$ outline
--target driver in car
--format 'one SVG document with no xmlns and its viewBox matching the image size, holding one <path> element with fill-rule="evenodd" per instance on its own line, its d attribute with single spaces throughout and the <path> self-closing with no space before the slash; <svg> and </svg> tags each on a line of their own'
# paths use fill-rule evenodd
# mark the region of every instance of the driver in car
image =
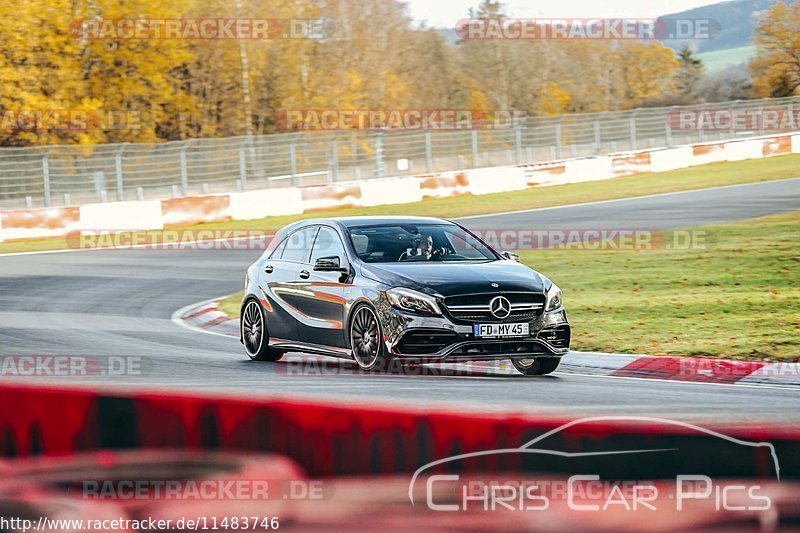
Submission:
<svg viewBox="0 0 800 533">
<path fill-rule="evenodd" d="M 433 237 L 430 235 L 426 235 L 422 234 L 419 239 L 415 240 L 413 247 L 402 254 L 399 259 L 400 261 L 407 260 L 427 260 L 437 256 L 445 255 L 446 251 L 444 248 L 433 250 Z"/>
</svg>

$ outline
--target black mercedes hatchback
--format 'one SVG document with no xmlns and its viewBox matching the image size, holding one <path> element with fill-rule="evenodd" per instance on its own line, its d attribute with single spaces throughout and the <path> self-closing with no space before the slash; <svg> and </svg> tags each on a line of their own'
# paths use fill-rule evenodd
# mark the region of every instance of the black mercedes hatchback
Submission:
<svg viewBox="0 0 800 533">
<path fill-rule="evenodd" d="M 352 359 L 364 370 L 380 371 L 389 368 L 389 362 L 416 363 L 479 361 L 510 359 L 517 370 L 529 376 L 552 373 L 569 349 L 571 331 L 558 287 L 546 277 L 518 262 L 516 254 L 496 251 L 464 227 L 444 219 L 416 217 L 351 217 L 309 220 L 293 223 L 278 232 L 263 255 L 247 271 L 240 321 L 241 340 L 250 359 L 276 362 L 285 352 L 294 351 Z"/>
</svg>

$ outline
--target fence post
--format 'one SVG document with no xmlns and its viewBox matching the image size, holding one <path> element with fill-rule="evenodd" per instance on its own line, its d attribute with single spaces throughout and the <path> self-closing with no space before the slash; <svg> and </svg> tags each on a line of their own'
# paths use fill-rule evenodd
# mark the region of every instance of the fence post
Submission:
<svg viewBox="0 0 800 533">
<path fill-rule="evenodd" d="M 665 139 L 667 148 L 671 148 L 673 143 L 672 144 L 672 139 L 671 124 L 668 118 L 665 122 Z M 676 106 L 670 106 L 667 116 L 673 116 Z"/>
<path fill-rule="evenodd" d="M 379 178 L 383 176 L 383 155 L 382 136 L 382 132 L 376 132 L 374 141 L 375 161 L 375 177 Z"/>
<path fill-rule="evenodd" d="M 247 137 L 239 144 L 239 183 L 240 189 L 243 193 L 246 190 L 247 178 L 246 155 L 245 152 L 245 144 L 251 139 Z"/>
<path fill-rule="evenodd" d="M 50 181 L 49 160 L 50 150 L 48 149 L 44 156 L 42 160 L 43 188 L 43 203 L 45 207 L 50 207 L 51 202 Z"/>
<path fill-rule="evenodd" d="M 331 146 L 331 173 L 328 175 L 331 176 L 331 181 L 335 182 L 339 182 L 339 165 L 338 142 L 338 138 L 333 138 Z"/>
<path fill-rule="evenodd" d="M 116 195 L 118 201 L 122 201 L 124 196 L 123 181 L 123 173 L 122 156 L 125 149 L 128 144 L 123 142 L 115 154 L 115 167 L 116 189 Z"/>
<path fill-rule="evenodd" d="M 593 153 L 599 152 L 600 148 L 601 139 L 600 130 L 600 124 L 599 119 L 595 118 L 593 122 L 594 136 L 594 146 Z"/>
<path fill-rule="evenodd" d="M 432 137 L 430 131 L 425 131 L 425 154 L 426 172 L 429 173 L 433 172 L 432 142 Z"/>
<path fill-rule="evenodd" d="M 515 129 L 515 136 L 516 158 L 516 164 L 523 164 L 523 158 L 522 135 L 522 126 L 515 121 L 514 127 Z"/>
<path fill-rule="evenodd" d="M 637 133 L 636 118 L 638 109 L 634 109 L 630 116 L 629 123 L 629 132 L 631 149 L 635 151 L 637 148 Z"/>
<path fill-rule="evenodd" d="M 479 166 L 478 155 L 478 139 L 477 130 L 473 129 L 471 131 L 472 159 L 472 168 L 476 168 Z"/>
<path fill-rule="evenodd" d="M 561 159 L 562 146 L 563 140 L 563 131 L 562 126 L 563 118 L 559 118 L 555 125 L 555 143 L 556 159 Z"/>
<path fill-rule="evenodd" d="M 188 194 L 188 179 L 187 158 L 186 154 L 188 146 L 191 141 L 191 139 L 181 146 L 179 154 L 180 177 L 182 194 L 186 197 Z"/>
<path fill-rule="evenodd" d="M 296 144 L 294 138 L 289 143 L 290 169 L 291 179 L 293 187 L 298 185 L 297 167 Z"/>
</svg>

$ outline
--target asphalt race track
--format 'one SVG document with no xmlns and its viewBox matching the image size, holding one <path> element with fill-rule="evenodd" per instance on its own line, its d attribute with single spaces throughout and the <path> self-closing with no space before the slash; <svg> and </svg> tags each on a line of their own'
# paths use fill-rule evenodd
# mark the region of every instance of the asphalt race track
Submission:
<svg viewBox="0 0 800 533">
<path fill-rule="evenodd" d="M 113 389 L 144 386 L 173 389 L 198 389 L 253 397 L 283 395 L 323 398 L 363 406 L 376 404 L 451 407 L 466 411 L 478 410 L 521 411 L 578 416 L 586 415 L 639 414 L 687 419 L 742 422 L 779 421 L 800 426 L 798 392 L 780 388 L 701 384 L 585 376 L 560 373 L 540 378 L 524 378 L 512 370 L 489 370 L 470 376 L 363 375 L 346 361 L 328 360 L 336 375 L 318 375 L 318 358 L 293 355 L 276 364 L 249 362 L 237 339 L 191 331 L 171 321 L 171 315 L 183 306 L 240 290 L 245 269 L 258 255 L 257 251 L 107 250 L 57 253 L 23 254 L 0 257 L 0 355 L 140 356 L 142 375 L 35 378 L 55 385 L 70 381 L 95 386 L 99 381 Z M 800 178 L 772 182 L 463 219 L 467 226 L 487 228 L 623 228 L 664 229 L 723 222 L 800 209 Z M 5 382 L 29 378 L 4 377 Z M 556 280 L 558 272 L 545 272 Z M 568 288 L 570 280 L 558 280 Z M 578 336 L 581 324 L 574 324 Z"/>
</svg>

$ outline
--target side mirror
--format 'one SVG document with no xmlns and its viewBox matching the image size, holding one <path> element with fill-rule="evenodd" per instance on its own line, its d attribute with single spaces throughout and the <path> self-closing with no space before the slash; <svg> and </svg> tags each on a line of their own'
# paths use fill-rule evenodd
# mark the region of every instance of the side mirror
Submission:
<svg viewBox="0 0 800 533">
<path fill-rule="evenodd" d="M 318 258 L 315 262 L 314 267 L 314 271 L 329 272 L 348 272 L 349 268 L 341 266 L 341 259 L 337 256 L 326 257 Z"/>
<path fill-rule="evenodd" d="M 508 251 L 503 251 L 501 254 L 504 258 L 518 262 L 520 261 L 519 256 L 517 253 Z"/>
</svg>

